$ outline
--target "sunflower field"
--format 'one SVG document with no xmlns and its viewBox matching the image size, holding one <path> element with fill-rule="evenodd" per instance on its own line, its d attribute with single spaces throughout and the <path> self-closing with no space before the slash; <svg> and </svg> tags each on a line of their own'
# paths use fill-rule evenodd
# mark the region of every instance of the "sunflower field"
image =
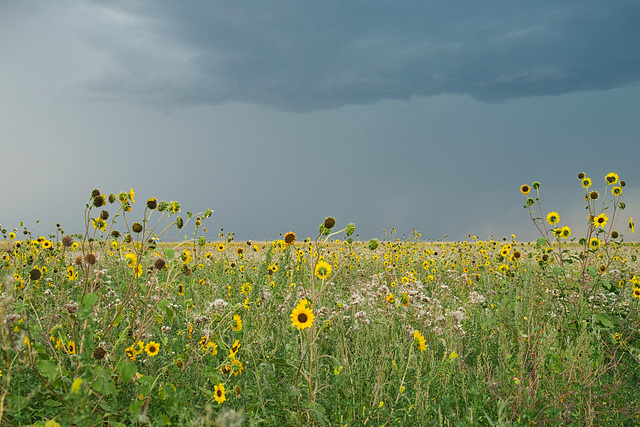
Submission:
<svg viewBox="0 0 640 427">
<path fill-rule="evenodd" d="M 94 189 L 85 207 L 85 233 L 67 235 L 60 225 L 54 235 L 42 236 L 22 225 L 12 230 L 2 228 L 0 275 L 0 424 L 5 426 L 132 425 L 258 426 L 577 425 L 636 425 L 640 424 L 640 280 L 633 218 L 625 217 L 624 184 L 614 172 L 606 176 L 599 191 L 583 172 L 577 176 L 584 192 L 586 235 L 577 237 L 558 211 L 544 211 L 540 182 L 520 186 L 524 206 L 540 236 L 535 242 L 519 242 L 515 236 L 447 242 L 424 242 L 418 230 L 400 240 L 393 228 L 379 239 L 362 241 L 354 237 L 355 226 L 329 217 L 321 220 L 316 237 L 300 239 L 292 230 L 269 242 L 236 242 L 233 233 L 219 232 L 213 242 L 204 236 L 213 211 L 183 213 L 179 202 L 148 199 L 141 218 L 130 219 L 135 191 L 106 195 Z M 192 235 L 180 242 L 164 237 L 187 230 Z"/>
</svg>

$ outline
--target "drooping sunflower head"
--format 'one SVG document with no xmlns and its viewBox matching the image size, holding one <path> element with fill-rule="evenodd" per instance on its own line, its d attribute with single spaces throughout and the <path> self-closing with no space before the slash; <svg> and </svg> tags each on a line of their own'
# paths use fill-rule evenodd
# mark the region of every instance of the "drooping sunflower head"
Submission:
<svg viewBox="0 0 640 427">
<path fill-rule="evenodd" d="M 294 243 L 296 240 L 296 235 L 294 232 L 290 231 L 284 235 L 284 241 L 286 245 L 290 245 Z"/>
<path fill-rule="evenodd" d="M 38 267 L 34 267 L 29 273 L 29 276 L 30 280 L 39 280 L 41 277 L 42 276 L 42 272 Z"/>
<path fill-rule="evenodd" d="M 326 229 L 332 229 L 335 224 L 335 219 L 332 217 L 329 217 L 325 218 L 323 225 Z"/>
<path fill-rule="evenodd" d="M 239 342 L 239 340 L 235 340 L 234 344 L 233 345 L 230 349 L 230 354 L 229 356 L 234 359 L 241 345 Z"/>
</svg>

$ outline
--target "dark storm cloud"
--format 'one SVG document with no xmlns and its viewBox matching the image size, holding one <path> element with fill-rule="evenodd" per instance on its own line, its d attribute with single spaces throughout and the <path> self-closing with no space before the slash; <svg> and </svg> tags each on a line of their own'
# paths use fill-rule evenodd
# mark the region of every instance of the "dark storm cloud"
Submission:
<svg viewBox="0 0 640 427">
<path fill-rule="evenodd" d="M 353 104 L 370 104 L 381 100 L 445 94 L 466 94 L 487 102 L 527 96 L 554 95 L 578 91 L 611 89 L 639 81 L 640 71 L 640 3 L 622 0 L 605 4 L 598 1 L 479 2 L 373 1 L 305 1 L 225 2 L 215 1 L 165 2 L 141 1 L 95 2 L 100 22 L 93 21 L 85 34 L 92 44 L 112 56 L 113 64 L 87 82 L 89 88 L 100 95 L 127 96 L 145 102 L 167 105 L 214 104 L 237 101 L 259 103 L 286 110 L 318 110 Z"/>
</svg>

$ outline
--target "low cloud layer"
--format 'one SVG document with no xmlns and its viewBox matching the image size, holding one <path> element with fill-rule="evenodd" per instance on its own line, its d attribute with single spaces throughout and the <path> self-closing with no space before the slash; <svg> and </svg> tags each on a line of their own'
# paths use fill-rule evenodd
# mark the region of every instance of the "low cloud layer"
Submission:
<svg viewBox="0 0 640 427">
<path fill-rule="evenodd" d="M 625 0 L 607 4 L 596 1 L 485 2 L 467 1 L 444 3 L 437 2 L 305 1 L 228 2 L 212 1 L 166 2 L 142 1 L 94 2 L 94 19 L 82 32 L 91 45 L 111 56 L 111 64 L 85 82 L 88 89 L 102 96 L 127 96 L 141 102 L 169 106 L 251 102 L 291 111 L 321 110 L 353 104 L 369 104 L 377 101 L 443 94 L 465 94 L 487 102 L 530 96 L 556 95 L 578 91 L 609 89 L 640 81 L 640 53 L 637 42 L 640 38 L 640 3 Z"/>
</svg>

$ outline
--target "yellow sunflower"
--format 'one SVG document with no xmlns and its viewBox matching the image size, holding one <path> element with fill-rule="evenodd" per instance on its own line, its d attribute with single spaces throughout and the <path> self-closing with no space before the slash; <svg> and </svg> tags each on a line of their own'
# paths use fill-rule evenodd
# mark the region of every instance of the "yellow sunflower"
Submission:
<svg viewBox="0 0 640 427">
<path fill-rule="evenodd" d="M 239 340 L 235 340 L 234 344 L 233 345 L 230 349 L 229 357 L 233 359 L 237 358 L 236 357 L 236 355 L 241 345 L 239 342 Z"/>
<path fill-rule="evenodd" d="M 615 172 L 614 174 L 613 172 L 606 175 L 605 179 L 607 183 L 607 185 L 611 185 L 615 184 L 619 181 L 619 177 Z"/>
<path fill-rule="evenodd" d="M 554 225 L 560 222 L 560 217 L 558 213 L 556 212 L 551 212 L 547 215 L 546 219 L 547 221 L 550 225 Z"/>
<path fill-rule="evenodd" d="M 595 217 L 594 217 L 592 222 L 595 228 L 596 227 L 602 227 L 602 228 L 607 224 L 608 218 L 605 213 L 601 213 L 601 214 Z"/>
<path fill-rule="evenodd" d="M 132 346 L 133 350 L 136 355 L 140 354 L 144 351 L 145 347 L 144 342 L 141 340 L 136 343 L 136 344 Z"/>
<path fill-rule="evenodd" d="M 153 357 L 157 355 L 160 347 L 159 344 L 154 341 L 151 341 L 146 345 L 145 350 L 150 357 Z"/>
<path fill-rule="evenodd" d="M 523 185 L 521 185 L 520 190 L 523 195 L 526 195 L 530 193 L 531 187 L 529 185 L 525 184 Z"/>
<path fill-rule="evenodd" d="M 236 331 L 241 331 L 243 326 L 241 316 L 236 314 L 236 315 L 233 316 L 233 320 L 235 321 L 235 325 L 232 325 L 232 329 Z"/>
<path fill-rule="evenodd" d="M 219 382 L 219 384 L 214 386 L 214 398 L 218 404 L 222 404 L 226 399 L 225 394 L 225 389 L 223 384 Z"/>
<path fill-rule="evenodd" d="M 296 240 L 296 235 L 294 232 L 290 231 L 284 235 L 284 241 L 286 245 L 290 245 L 294 243 Z"/>
<path fill-rule="evenodd" d="M 292 312 L 290 316 L 291 317 L 292 325 L 296 327 L 299 330 L 311 327 L 314 321 L 315 317 L 312 310 L 308 305 L 304 304 L 299 304 Z"/>
<path fill-rule="evenodd" d="M 417 330 L 415 330 L 413 335 L 414 337 L 414 343 L 418 349 L 423 353 L 426 349 L 426 341 L 423 335 Z"/>
<path fill-rule="evenodd" d="M 324 261 L 319 261 L 315 269 L 315 274 L 319 279 L 324 280 L 329 276 L 332 271 L 332 268 L 330 264 Z"/>
</svg>

